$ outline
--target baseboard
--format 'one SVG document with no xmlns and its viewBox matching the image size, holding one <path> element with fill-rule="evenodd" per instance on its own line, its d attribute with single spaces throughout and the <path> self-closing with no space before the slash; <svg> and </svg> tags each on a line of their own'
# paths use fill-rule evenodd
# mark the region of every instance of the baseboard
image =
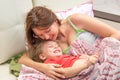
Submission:
<svg viewBox="0 0 120 80">
<path fill-rule="evenodd" d="M 98 10 L 94 10 L 94 14 L 96 18 L 97 17 L 109 20 L 113 21 L 118 22 L 120 23 L 120 15 L 113 14 L 105 12 L 100 11 Z"/>
</svg>

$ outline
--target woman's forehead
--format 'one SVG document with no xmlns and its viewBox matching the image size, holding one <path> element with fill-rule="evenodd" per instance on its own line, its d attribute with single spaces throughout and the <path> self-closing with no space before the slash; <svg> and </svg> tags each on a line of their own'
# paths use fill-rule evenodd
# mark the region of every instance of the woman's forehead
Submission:
<svg viewBox="0 0 120 80">
<path fill-rule="evenodd" d="M 36 29 L 41 30 L 46 30 L 51 27 L 43 27 L 39 26 L 37 27 L 36 28 Z"/>
<path fill-rule="evenodd" d="M 35 27 L 37 28 L 33 28 L 33 31 L 38 34 L 38 33 L 43 32 L 49 29 L 50 28 L 42 27 Z"/>
</svg>

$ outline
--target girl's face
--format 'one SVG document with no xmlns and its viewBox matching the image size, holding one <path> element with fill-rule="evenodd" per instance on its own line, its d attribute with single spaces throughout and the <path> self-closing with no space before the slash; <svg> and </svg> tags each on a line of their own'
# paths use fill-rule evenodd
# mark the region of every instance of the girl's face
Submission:
<svg viewBox="0 0 120 80">
<path fill-rule="evenodd" d="M 57 43 L 53 41 L 48 41 L 50 42 L 45 43 L 42 49 L 43 49 L 43 55 L 47 58 L 56 57 L 62 55 L 62 50 Z"/>
<path fill-rule="evenodd" d="M 33 28 L 33 32 L 34 32 L 36 36 L 34 37 L 39 38 L 40 38 L 44 40 L 56 40 L 56 39 L 58 35 L 59 29 L 58 31 L 59 27 L 59 26 L 56 21 L 48 28 L 44 28 L 40 26 L 41 27 Z"/>
</svg>

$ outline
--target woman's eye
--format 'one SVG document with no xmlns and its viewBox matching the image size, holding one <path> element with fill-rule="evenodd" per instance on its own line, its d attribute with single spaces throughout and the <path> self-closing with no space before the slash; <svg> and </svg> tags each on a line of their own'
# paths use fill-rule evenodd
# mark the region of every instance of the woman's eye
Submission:
<svg viewBox="0 0 120 80">
<path fill-rule="evenodd" d="M 50 29 L 49 29 L 44 32 L 48 33 L 50 32 Z"/>
</svg>

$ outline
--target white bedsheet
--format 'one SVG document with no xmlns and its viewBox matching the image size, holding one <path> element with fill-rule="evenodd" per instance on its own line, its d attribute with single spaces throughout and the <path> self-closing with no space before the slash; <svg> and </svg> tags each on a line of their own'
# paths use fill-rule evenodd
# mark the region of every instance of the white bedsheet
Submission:
<svg viewBox="0 0 120 80">
<path fill-rule="evenodd" d="M 16 80 L 16 77 L 10 73 L 9 68 L 9 64 L 7 63 L 3 64 L 0 64 L 0 80 Z"/>
</svg>

